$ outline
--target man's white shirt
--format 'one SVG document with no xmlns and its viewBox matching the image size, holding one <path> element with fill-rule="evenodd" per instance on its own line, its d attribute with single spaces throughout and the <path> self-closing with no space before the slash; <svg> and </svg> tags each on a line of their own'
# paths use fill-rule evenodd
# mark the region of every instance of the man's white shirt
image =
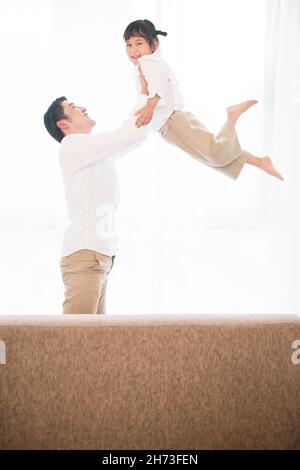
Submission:
<svg viewBox="0 0 300 470">
<path fill-rule="evenodd" d="M 141 94 L 136 105 L 127 118 L 117 130 L 95 134 L 72 134 L 63 138 L 60 146 L 59 159 L 62 170 L 65 194 L 69 223 L 65 229 L 61 256 L 66 256 L 81 249 L 91 249 L 109 256 L 115 255 L 118 250 L 114 219 L 119 200 L 119 189 L 118 178 L 115 166 L 115 160 L 142 144 L 146 139 L 149 132 L 149 126 L 136 127 L 134 112 L 145 104 L 148 97 Z"/>
</svg>

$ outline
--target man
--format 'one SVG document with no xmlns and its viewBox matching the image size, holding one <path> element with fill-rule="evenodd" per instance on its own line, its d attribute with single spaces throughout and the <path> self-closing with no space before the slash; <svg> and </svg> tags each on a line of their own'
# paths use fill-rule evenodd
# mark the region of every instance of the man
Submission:
<svg viewBox="0 0 300 470">
<path fill-rule="evenodd" d="M 63 304 L 63 314 L 105 314 L 105 295 L 108 275 L 112 268 L 117 250 L 117 243 L 114 226 L 114 214 L 118 204 L 119 190 L 114 160 L 129 151 L 142 144 L 148 135 L 148 126 L 136 127 L 134 111 L 146 102 L 148 92 L 145 81 L 141 80 L 142 87 L 139 101 L 127 119 L 120 128 L 114 131 L 90 134 L 96 122 L 90 118 L 85 108 L 69 102 L 65 96 L 60 97 L 53 101 L 44 116 L 44 124 L 50 135 L 60 143 L 59 159 L 62 171 L 69 221 L 65 231 L 60 266 L 65 289 L 65 298 Z"/>
</svg>

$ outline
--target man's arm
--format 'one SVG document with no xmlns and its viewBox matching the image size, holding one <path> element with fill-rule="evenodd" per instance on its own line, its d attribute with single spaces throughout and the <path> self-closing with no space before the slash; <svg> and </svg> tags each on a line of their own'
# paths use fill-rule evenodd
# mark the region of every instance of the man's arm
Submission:
<svg viewBox="0 0 300 470">
<path fill-rule="evenodd" d="M 63 146 L 62 150 L 68 155 L 70 164 L 75 171 L 100 162 L 107 157 L 119 158 L 123 155 L 133 150 L 142 144 L 148 136 L 149 130 L 146 126 L 139 128 L 135 126 L 134 110 L 122 124 L 121 127 L 113 131 L 104 132 L 96 134 L 76 134 L 68 136 L 66 140 L 61 145 Z M 140 95 L 138 102 L 133 110 L 145 103 L 147 99 L 147 95 Z"/>
</svg>

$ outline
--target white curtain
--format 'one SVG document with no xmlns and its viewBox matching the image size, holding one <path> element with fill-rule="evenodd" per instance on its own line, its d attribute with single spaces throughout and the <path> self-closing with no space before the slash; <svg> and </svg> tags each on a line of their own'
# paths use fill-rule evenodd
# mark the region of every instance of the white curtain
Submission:
<svg viewBox="0 0 300 470">
<path fill-rule="evenodd" d="M 246 164 L 238 180 L 233 181 L 162 141 L 159 135 L 153 135 L 145 145 L 118 162 L 121 190 L 118 218 L 119 251 L 108 284 L 108 310 L 109 314 L 204 313 L 295 313 L 300 303 L 297 285 L 300 251 L 297 245 L 299 229 L 297 182 L 298 158 L 296 144 L 299 125 L 300 80 L 299 61 L 300 4 L 298 0 L 152 0 L 11 0 L 0 4 L 1 89 L 0 139 L 1 153 L 0 194 L 1 314 L 58 314 L 62 312 L 63 286 L 59 269 L 60 252 L 64 227 L 67 222 L 62 181 L 58 160 L 58 144 L 47 135 L 41 118 L 51 101 L 62 94 L 88 108 L 89 114 L 97 119 L 97 131 L 116 128 L 131 108 L 135 98 L 132 67 L 125 55 L 122 34 L 127 24 L 135 19 L 148 18 L 169 35 L 160 39 L 162 54 L 178 75 L 185 101 L 185 107 L 216 133 L 223 124 L 228 105 L 250 98 L 257 98 L 260 103 L 239 118 L 237 129 L 242 146 L 258 156 L 269 154 L 286 179 L 283 183 Z"/>
<path fill-rule="evenodd" d="M 299 288 L 300 270 L 300 201 L 299 186 L 300 164 L 299 160 L 300 106 L 300 4 L 299 0 L 266 0 L 266 51 L 264 96 L 265 94 L 264 119 L 264 152 L 271 152 L 276 162 L 280 162 L 286 177 L 286 182 L 282 185 L 273 185 L 269 180 L 264 187 L 263 197 L 265 201 L 266 225 L 266 246 L 267 254 L 266 261 L 267 269 L 265 279 L 265 287 L 266 291 L 264 307 L 266 311 L 276 311 L 296 314 L 300 314 L 300 292 Z"/>
</svg>

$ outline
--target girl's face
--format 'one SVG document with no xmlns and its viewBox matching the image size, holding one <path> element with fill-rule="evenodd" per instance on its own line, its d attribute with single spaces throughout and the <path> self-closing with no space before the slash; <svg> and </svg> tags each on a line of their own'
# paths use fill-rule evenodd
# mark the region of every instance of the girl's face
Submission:
<svg viewBox="0 0 300 470">
<path fill-rule="evenodd" d="M 138 63 L 138 58 L 152 53 L 157 49 L 158 45 L 157 41 L 155 41 L 153 46 L 151 47 L 146 40 L 142 37 L 138 36 L 139 37 L 133 36 L 126 41 L 126 51 L 129 58 L 136 66 Z"/>
</svg>

